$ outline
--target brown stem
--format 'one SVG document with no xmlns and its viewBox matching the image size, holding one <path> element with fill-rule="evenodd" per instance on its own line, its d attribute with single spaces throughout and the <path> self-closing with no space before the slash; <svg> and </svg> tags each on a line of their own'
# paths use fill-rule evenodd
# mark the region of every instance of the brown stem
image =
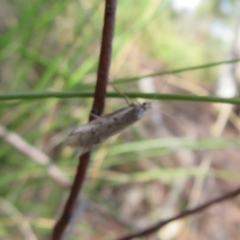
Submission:
<svg viewBox="0 0 240 240">
<path fill-rule="evenodd" d="M 226 194 L 218 198 L 212 200 L 195 208 L 184 211 L 178 215 L 176 215 L 176 216 L 163 221 L 161 221 L 150 227 L 140 231 L 136 233 L 130 234 L 116 240 L 130 240 L 134 238 L 143 237 L 154 233 L 167 224 L 178 219 L 183 218 L 190 215 L 200 212 L 201 212 L 212 205 L 229 199 L 235 197 L 240 194 L 240 188 L 237 189 Z"/>
<path fill-rule="evenodd" d="M 109 71 L 111 59 L 112 42 L 113 38 L 115 22 L 116 4 L 117 6 L 116 0 L 105 0 L 105 9 L 104 24 L 102 34 L 101 52 L 100 53 L 98 70 L 97 77 L 97 81 L 95 90 L 94 101 L 91 113 L 93 113 L 96 115 L 101 115 L 104 111 L 106 91 L 108 80 Z M 79 163 L 73 185 L 72 186 L 70 194 L 61 217 L 60 218 L 53 229 L 52 240 L 58 240 L 62 239 L 71 219 L 73 216 L 76 203 L 81 192 L 85 177 L 88 166 L 90 161 L 90 157 L 91 153 L 87 152 L 79 157 Z M 93 120 L 90 113 L 89 121 Z"/>
<path fill-rule="evenodd" d="M 92 113 L 96 114 L 97 115 L 101 115 L 103 112 L 105 104 L 106 89 L 107 87 L 111 57 L 112 43 L 114 31 L 115 21 L 116 8 L 117 0 L 106 0 L 105 11 L 104 23 L 102 37 L 101 50 L 100 54 L 98 70 L 97 76 L 96 91 L 95 89 L 94 101 L 92 109 Z M 92 120 L 91 116 L 90 119 Z"/>
</svg>

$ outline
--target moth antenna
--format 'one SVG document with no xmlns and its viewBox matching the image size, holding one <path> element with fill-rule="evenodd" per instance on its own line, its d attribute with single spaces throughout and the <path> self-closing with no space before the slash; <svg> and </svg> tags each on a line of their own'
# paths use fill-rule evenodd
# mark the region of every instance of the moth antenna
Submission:
<svg viewBox="0 0 240 240">
<path fill-rule="evenodd" d="M 175 116 L 174 114 L 168 113 L 168 112 L 161 109 L 161 113 L 165 115 L 166 116 L 167 116 L 171 118 L 177 119 L 181 121 L 184 120 L 182 117 Z M 158 106 L 154 106 L 152 103 L 152 107 L 153 109 Z"/>
</svg>

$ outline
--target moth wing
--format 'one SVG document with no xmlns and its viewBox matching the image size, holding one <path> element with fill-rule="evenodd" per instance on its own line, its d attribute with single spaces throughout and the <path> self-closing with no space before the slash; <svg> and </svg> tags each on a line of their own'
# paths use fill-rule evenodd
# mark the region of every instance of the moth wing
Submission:
<svg viewBox="0 0 240 240">
<path fill-rule="evenodd" d="M 88 143 L 89 141 L 93 136 L 92 137 L 92 132 L 99 127 L 102 123 L 101 118 L 100 118 L 92 121 L 87 124 L 76 129 L 69 135 L 66 141 L 66 144 L 72 147 L 84 148 L 88 149 L 84 152 L 87 152 L 89 149 Z"/>
</svg>

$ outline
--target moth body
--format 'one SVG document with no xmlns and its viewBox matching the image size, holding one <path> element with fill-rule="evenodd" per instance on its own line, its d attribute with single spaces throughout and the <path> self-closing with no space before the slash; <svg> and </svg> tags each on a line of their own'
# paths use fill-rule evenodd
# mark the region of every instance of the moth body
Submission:
<svg viewBox="0 0 240 240">
<path fill-rule="evenodd" d="M 92 147 L 104 141 L 108 138 L 122 131 L 129 126 L 141 119 L 145 116 L 147 110 L 151 107 L 151 103 L 144 103 L 140 105 L 131 105 L 125 108 L 119 110 L 110 114 L 97 118 L 83 126 L 73 131 L 69 136 L 66 143 L 70 146 L 80 148 L 82 151 L 82 153 L 89 151 Z"/>
</svg>

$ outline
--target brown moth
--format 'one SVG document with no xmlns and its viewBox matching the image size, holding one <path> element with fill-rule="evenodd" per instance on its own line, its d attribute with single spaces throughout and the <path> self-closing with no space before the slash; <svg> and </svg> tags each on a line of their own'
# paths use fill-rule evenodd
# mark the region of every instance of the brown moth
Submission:
<svg viewBox="0 0 240 240">
<path fill-rule="evenodd" d="M 137 105 L 133 104 L 129 106 L 107 115 L 100 117 L 98 117 L 85 125 L 80 127 L 72 132 L 69 136 L 67 140 L 67 145 L 81 149 L 81 154 L 82 154 L 90 150 L 94 146 L 101 143 L 110 137 L 122 131 L 126 128 L 133 124 L 144 117 L 148 109 L 152 107 L 150 103 L 144 103 Z"/>
</svg>

